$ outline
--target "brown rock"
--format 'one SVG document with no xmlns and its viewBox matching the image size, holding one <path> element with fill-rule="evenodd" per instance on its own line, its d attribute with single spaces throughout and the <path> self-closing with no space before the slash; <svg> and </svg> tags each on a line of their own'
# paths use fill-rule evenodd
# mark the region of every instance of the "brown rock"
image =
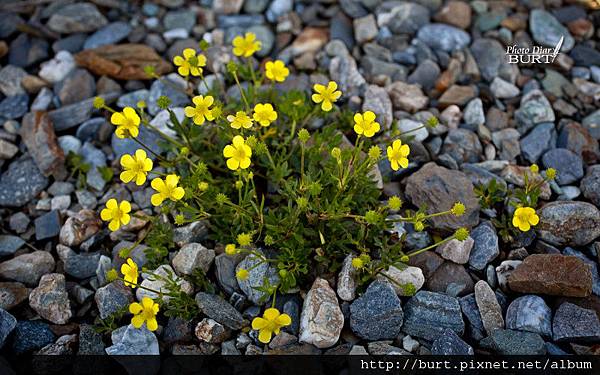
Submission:
<svg viewBox="0 0 600 375">
<path fill-rule="evenodd" d="M 397 81 L 386 87 L 386 89 L 392 101 L 394 108 L 399 109 L 413 113 L 423 109 L 428 103 L 428 97 L 424 95 L 419 85 L 415 84 L 409 84 L 401 81 Z"/>
<path fill-rule="evenodd" d="M 446 23 L 455 26 L 459 28 L 464 29 L 468 28 L 471 22 L 471 10 L 470 6 L 466 3 L 461 1 L 451 1 L 446 4 L 434 18 L 436 21 Z"/>
<path fill-rule="evenodd" d="M 0 282 L 0 308 L 5 310 L 9 310 L 17 306 L 24 301 L 28 299 L 29 294 L 30 290 L 23 284 L 18 282 Z"/>
<path fill-rule="evenodd" d="M 8 52 L 8 46 L 6 42 L 4 41 L 0 41 L 0 58 L 4 57 Z"/>
<path fill-rule="evenodd" d="M 464 266 L 448 261 L 441 265 L 433 274 L 427 282 L 427 290 L 443 293 L 447 292 L 449 286 L 453 284 L 460 287 L 456 288 L 456 291 L 459 291 L 458 295 L 465 295 L 473 292 L 474 284 L 472 279 L 466 270 Z"/>
<path fill-rule="evenodd" d="M 566 148 L 581 156 L 586 163 L 591 164 L 595 164 L 600 158 L 600 149 L 597 140 L 590 135 L 589 130 L 578 123 L 574 121 L 570 121 L 562 127 L 558 141 L 558 147 Z"/>
<path fill-rule="evenodd" d="M 585 297 L 590 295 L 592 290 L 592 278 L 590 267 L 580 259 L 574 256 L 566 256 L 555 254 L 535 254 L 526 258 L 511 274 L 508 278 L 508 284 L 510 289 L 517 292 L 526 293 L 536 293 L 550 295 L 578 297 Z"/>
<path fill-rule="evenodd" d="M 575 36 L 583 37 L 584 38 L 588 38 L 592 36 L 594 32 L 594 28 L 593 24 L 589 20 L 582 18 L 572 21 L 567 24 L 569 31 Z"/>
<path fill-rule="evenodd" d="M 20 133 L 22 138 L 40 171 L 46 176 L 52 175 L 58 179 L 66 178 L 65 156 L 63 151 L 58 144 L 53 126 L 46 112 L 34 112 L 29 113 L 24 116 Z"/>
<path fill-rule="evenodd" d="M 21 81 L 21 84 L 26 91 L 30 94 L 36 94 L 44 87 L 48 87 L 49 83 L 42 79 L 34 75 L 25 75 Z"/>
<path fill-rule="evenodd" d="M 102 227 L 102 222 L 98 217 L 95 211 L 84 209 L 78 212 L 77 215 L 68 218 L 60 230 L 59 239 L 61 244 L 71 247 L 80 245 L 84 241 L 88 239 L 99 231 Z"/>
<path fill-rule="evenodd" d="M 521 13 L 516 13 L 502 20 L 501 25 L 505 27 L 514 32 L 520 30 L 526 29 L 527 25 L 527 14 Z"/>
<path fill-rule="evenodd" d="M 84 67 L 98 75 L 106 75 L 112 78 L 123 80 L 144 80 L 153 79 L 144 72 L 144 67 L 148 66 L 152 66 L 157 74 L 161 75 L 173 71 L 173 66 L 159 56 L 151 47 L 140 44 L 122 44 L 118 45 L 108 45 L 89 50 L 83 51 L 74 56 L 78 65 Z"/>
<path fill-rule="evenodd" d="M 525 185 L 524 175 L 527 173 L 530 181 L 535 181 L 536 184 L 542 181 L 543 177 L 539 175 L 533 176 L 529 168 L 529 167 L 513 165 L 508 165 L 502 170 L 500 175 L 508 182 L 520 187 L 524 187 Z M 551 194 L 550 185 L 545 181 L 540 187 L 540 198 L 547 200 L 550 198 Z"/>
<path fill-rule="evenodd" d="M 429 279 L 433 274 L 444 262 L 444 261 L 440 256 L 435 253 L 431 251 L 427 251 L 411 257 L 408 264 L 419 268 L 422 270 L 426 279 Z"/>
<path fill-rule="evenodd" d="M 309 52 L 317 52 L 328 42 L 329 38 L 329 30 L 326 28 L 310 27 L 306 27 L 294 41 L 292 45 L 292 49 L 294 56 L 300 55 Z"/>
<path fill-rule="evenodd" d="M 471 99 L 476 96 L 475 88 L 472 86 L 468 86 L 452 85 L 449 89 L 445 91 L 443 95 L 439 99 L 439 106 L 443 108 L 447 107 L 448 105 L 455 104 L 459 106 L 463 106 Z"/>
<path fill-rule="evenodd" d="M 462 202 L 465 206 L 465 212 L 462 216 L 446 215 L 435 217 L 431 219 L 434 227 L 446 230 L 453 230 L 463 227 L 473 227 L 479 223 L 479 207 L 478 200 L 473 191 L 474 187 L 470 179 L 462 172 L 448 169 L 439 166 L 434 163 L 428 163 L 407 179 L 405 194 L 415 206 L 427 205 L 427 213 L 433 213 L 450 210 L 455 202 Z"/>
</svg>

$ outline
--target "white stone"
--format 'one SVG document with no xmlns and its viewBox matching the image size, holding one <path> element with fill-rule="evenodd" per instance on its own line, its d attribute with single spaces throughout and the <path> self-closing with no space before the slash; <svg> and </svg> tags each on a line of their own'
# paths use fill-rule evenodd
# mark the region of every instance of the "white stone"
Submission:
<svg viewBox="0 0 600 375">
<path fill-rule="evenodd" d="M 485 115 L 483 110 L 483 106 L 482 102 L 480 98 L 473 98 L 467 105 L 464 110 L 463 114 L 463 118 L 466 124 L 474 126 L 478 126 L 485 123 Z"/>
<path fill-rule="evenodd" d="M 436 252 L 441 255 L 442 258 L 446 259 L 458 264 L 464 264 L 468 263 L 470 254 L 474 244 L 474 240 L 469 236 L 466 240 L 462 241 L 456 240 L 458 239 L 453 239 L 437 247 Z"/>
<path fill-rule="evenodd" d="M 161 265 L 151 273 L 142 273 L 143 280 L 140 285 L 143 287 L 151 289 L 163 293 L 163 301 L 166 302 L 172 298 L 164 293 L 170 292 L 165 288 L 166 282 L 155 277 L 151 274 L 157 275 L 163 278 L 167 278 L 170 273 L 179 286 L 182 291 L 188 294 L 193 294 L 193 286 L 187 281 L 176 275 L 173 269 L 168 265 Z M 140 302 L 145 296 L 154 299 L 159 298 L 159 294 L 142 288 L 137 288 L 136 293 L 136 297 Z"/>
<path fill-rule="evenodd" d="M 353 301 L 356 296 L 357 280 L 357 276 L 356 269 L 352 265 L 353 254 L 349 254 L 345 259 L 341 270 L 338 276 L 337 289 L 337 293 L 340 299 L 347 301 Z"/>
<path fill-rule="evenodd" d="M 414 352 L 419 348 L 420 344 L 417 340 L 413 339 L 410 335 L 408 335 L 403 338 L 402 342 L 403 348 L 404 349 L 409 352 Z"/>
<path fill-rule="evenodd" d="M 149 123 L 168 136 L 172 138 L 178 138 L 176 131 L 171 127 L 170 115 L 167 110 L 161 110 Z M 181 124 L 185 117 L 184 108 L 177 107 L 172 109 L 172 111 L 177 119 Z"/>
<path fill-rule="evenodd" d="M 500 265 L 496 267 L 496 272 L 498 284 L 502 290 L 507 291 L 508 289 L 508 278 L 513 271 L 523 262 L 519 260 L 507 260 L 500 263 Z"/>
<path fill-rule="evenodd" d="M 403 119 L 398 122 L 398 128 L 405 136 L 409 137 L 413 136 L 416 141 L 424 141 L 429 135 L 427 128 L 423 127 L 422 123 L 412 120 L 408 119 Z"/>
<path fill-rule="evenodd" d="M 336 344 L 339 339 L 344 323 L 344 317 L 338 303 L 337 298 L 335 293 L 326 280 L 317 277 L 306 296 L 304 302 L 300 320 L 300 330 L 299 341 L 305 343 L 311 344 L 321 349 L 330 347 Z"/>
<path fill-rule="evenodd" d="M 502 79 L 497 77 L 491 82 L 490 88 L 495 97 L 500 99 L 513 98 L 519 95 L 520 91 L 518 87 L 513 84 Z"/>
<path fill-rule="evenodd" d="M 48 61 L 41 64 L 41 68 L 39 72 L 39 76 L 43 79 L 51 83 L 55 83 L 63 80 L 75 67 L 75 62 L 73 56 L 68 51 L 62 50 L 57 53 L 54 58 Z"/>
<path fill-rule="evenodd" d="M 172 260 L 173 267 L 179 274 L 191 275 L 195 269 L 200 268 L 205 274 L 209 270 L 215 257 L 215 253 L 213 249 L 209 249 L 198 243 L 190 243 L 183 246 L 177 253 Z"/>
<path fill-rule="evenodd" d="M 412 295 L 422 288 L 425 282 L 425 278 L 421 269 L 417 267 L 409 266 L 401 270 L 391 265 L 388 270 L 380 272 L 384 275 L 378 275 L 376 278 L 390 282 L 398 296 L 410 296 Z M 414 290 L 406 287 L 412 284 L 414 286 Z"/>
</svg>

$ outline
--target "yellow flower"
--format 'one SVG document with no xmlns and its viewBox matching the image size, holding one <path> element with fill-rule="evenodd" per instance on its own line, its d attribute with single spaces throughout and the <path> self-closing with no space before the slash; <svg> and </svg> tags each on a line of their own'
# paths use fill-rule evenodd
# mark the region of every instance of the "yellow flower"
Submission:
<svg viewBox="0 0 600 375">
<path fill-rule="evenodd" d="M 546 177 L 551 180 L 553 180 L 556 176 L 556 169 L 552 168 L 548 168 L 546 171 Z"/>
<path fill-rule="evenodd" d="M 362 135 L 369 138 L 371 137 L 380 130 L 380 124 L 375 121 L 376 117 L 375 113 L 371 111 L 367 111 L 362 114 L 358 113 L 354 115 L 354 122 L 355 120 L 354 130 L 357 134 Z"/>
<path fill-rule="evenodd" d="M 175 56 L 173 60 L 174 64 L 178 67 L 178 73 L 182 76 L 187 76 L 190 74 L 194 76 L 200 76 L 203 70 L 202 67 L 206 66 L 206 57 L 201 54 L 196 56 L 196 51 L 191 48 L 187 48 L 183 50 L 183 56 Z"/>
<path fill-rule="evenodd" d="M 258 122 L 261 126 L 265 127 L 270 125 L 270 123 L 276 120 L 278 115 L 276 111 L 274 110 L 272 105 L 268 103 L 264 104 L 256 104 L 254 108 L 254 112 L 253 116 L 254 120 Z"/>
<path fill-rule="evenodd" d="M 235 244 L 227 244 L 225 247 L 225 253 L 228 255 L 234 255 L 238 253 L 238 249 L 236 248 Z"/>
<path fill-rule="evenodd" d="M 236 239 L 239 245 L 242 246 L 247 246 L 251 244 L 252 240 L 252 238 L 251 234 L 247 233 L 242 233 L 238 235 Z"/>
<path fill-rule="evenodd" d="M 399 210 L 402 206 L 403 203 L 401 199 L 397 196 L 391 196 L 388 201 L 388 205 L 390 209 L 395 210 Z"/>
<path fill-rule="evenodd" d="M 111 115 L 111 123 L 117 126 L 115 133 L 118 138 L 125 138 L 128 136 L 137 137 L 139 133 L 139 127 L 141 119 L 136 112 L 132 107 L 125 107 L 122 112 L 116 112 Z"/>
<path fill-rule="evenodd" d="M 458 228 L 455 232 L 455 238 L 460 241 L 464 241 L 468 238 L 469 234 L 469 232 L 466 228 L 462 227 L 460 228 Z"/>
<path fill-rule="evenodd" d="M 198 125 L 202 125 L 206 120 L 212 121 L 214 118 L 212 111 L 209 107 L 214 103 L 214 98 L 210 95 L 205 97 L 201 95 L 193 97 L 192 101 L 195 105 L 195 107 L 190 106 L 186 106 L 184 110 L 187 117 L 193 118 L 193 122 Z"/>
<path fill-rule="evenodd" d="M 536 164 L 532 164 L 530 167 L 530 171 L 533 173 L 538 173 L 539 171 L 539 166 Z"/>
<path fill-rule="evenodd" d="M 120 179 L 126 184 L 135 179 L 136 186 L 142 185 L 146 180 L 147 174 L 153 167 L 153 163 L 151 159 L 147 158 L 146 152 L 141 149 L 137 149 L 134 156 L 127 154 L 123 155 L 120 160 L 120 163 L 124 170 L 120 175 Z"/>
<path fill-rule="evenodd" d="M 358 257 L 356 257 L 352 259 L 352 266 L 357 269 L 361 269 L 364 267 L 364 263 L 362 259 Z"/>
<path fill-rule="evenodd" d="M 129 202 L 125 200 L 118 204 L 116 199 L 112 198 L 106 202 L 106 208 L 101 211 L 101 219 L 105 221 L 110 221 L 108 226 L 111 231 L 117 231 L 121 225 L 127 225 L 130 220 L 130 215 L 128 214 L 131 210 L 131 206 Z"/>
<path fill-rule="evenodd" d="M 269 308 L 264 311 L 263 317 L 257 317 L 252 320 L 252 328 L 259 331 L 259 341 L 265 344 L 269 343 L 273 334 L 278 335 L 282 327 L 289 326 L 291 323 L 291 319 L 289 315 L 280 313 L 276 308 Z"/>
<path fill-rule="evenodd" d="M 463 203 L 459 202 L 456 202 L 451 209 L 451 213 L 456 216 L 461 216 L 463 215 L 465 211 L 465 207 Z"/>
<path fill-rule="evenodd" d="M 270 61 L 265 64 L 266 77 L 272 81 L 283 82 L 289 74 L 289 69 L 285 66 L 284 62 L 280 60 Z"/>
<path fill-rule="evenodd" d="M 400 168 L 398 167 L 407 168 L 408 166 L 408 156 L 410 152 L 410 147 L 407 145 L 403 145 L 400 140 L 395 140 L 392 145 L 387 147 L 387 156 L 393 170 L 396 171 Z"/>
<path fill-rule="evenodd" d="M 316 84 L 312 87 L 316 93 L 312 95 L 312 100 L 316 103 L 322 103 L 321 107 L 323 111 L 330 111 L 332 108 L 332 103 L 337 101 L 341 95 L 341 91 L 337 90 L 337 83 L 331 80 L 326 87 L 320 84 Z"/>
<path fill-rule="evenodd" d="M 138 329 L 145 323 L 148 330 L 153 331 L 157 330 L 158 326 L 156 316 L 159 310 L 159 305 L 152 300 L 151 298 L 147 297 L 143 297 L 141 303 L 142 304 L 135 302 L 130 304 L 129 308 L 129 312 L 134 315 L 131 320 L 131 324 Z"/>
<path fill-rule="evenodd" d="M 226 159 L 227 157 L 227 167 L 232 170 L 237 170 L 238 168 L 245 169 L 250 166 L 252 151 L 250 147 L 246 145 L 243 137 L 238 135 L 234 137 L 231 145 L 226 145 L 223 150 L 223 154 Z"/>
<path fill-rule="evenodd" d="M 253 32 L 248 32 L 243 36 L 236 36 L 233 40 L 232 44 L 234 48 L 233 49 L 234 55 L 238 56 L 249 57 L 261 49 L 261 42 L 256 40 L 256 36 Z"/>
<path fill-rule="evenodd" d="M 159 193 L 151 195 L 151 203 L 155 206 L 159 206 L 166 199 L 170 199 L 171 201 L 175 201 L 179 200 L 184 197 L 185 192 L 183 188 L 177 186 L 180 177 L 174 174 L 171 174 L 166 176 L 164 180 L 160 178 L 154 178 L 151 183 L 151 187 Z"/>
<path fill-rule="evenodd" d="M 133 288 L 137 287 L 138 273 L 138 265 L 129 257 L 126 262 L 121 267 L 121 272 L 124 278 L 124 284 Z"/>
<path fill-rule="evenodd" d="M 228 115 L 226 119 L 230 122 L 230 126 L 235 129 L 238 129 L 243 128 L 247 129 L 251 128 L 253 124 L 253 120 L 243 111 L 239 111 L 234 115 Z"/>
<path fill-rule="evenodd" d="M 512 222 L 513 226 L 519 228 L 521 231 L 526 232 L 530 230 L 531 226 L 536 226 L 539 222 L 539 218 L 534 209 L 530 207 L 519 207 L 515 210 Z"/>
<path fill-rule="evenodd" d="M 236 272 L 236 278 L 243 281 L 248 279 L 249 274 L 248 270 L 241 268 Z"/>
</svg>

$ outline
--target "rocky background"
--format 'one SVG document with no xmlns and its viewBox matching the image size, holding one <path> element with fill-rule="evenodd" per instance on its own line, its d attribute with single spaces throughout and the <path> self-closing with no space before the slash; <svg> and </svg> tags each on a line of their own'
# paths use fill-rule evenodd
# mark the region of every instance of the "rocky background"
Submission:
<svg viewBox="0 0 600 375">
<path fill-rule="evenodd" d="M 0 1 L 0 346 L 5 354 L 38 353 L 122 354 L 191 353 L 254 354 L 258 353 L 447 354 L 499 353 L 504 354 L 598 354 L 600 339 L 600 280 L 598 272 L 600 224 L 600 110 L 596 109 L 600 95 L 600 12 L 566 0 L 479 1 L 283 0 L 33 1 Z M 117 108 L 146 100 L 155 125 L 163 126 L 168 118 L 154 103 L 160 95 L 168 95 L 176 108 L 188 100 L 170 86 L 147 80 L 142 68 L 152 62 L 162 75 L 172 72 L 170 61 L 186 47 L 196 47 L 202 38 L 210 42 L 208 78 L 212 82 L 222 79 L 233 37 L 248 30 L 254 32 L 264 45 L 257 58 L 282 58 L 293 70 L 285 85 L 310 91 L 311 85 L 327 76 L 340 84 L 348 108 L 374 110 L 387 132 L 395 119 L 398 129 L 411 130 L 433 114 L 442 122 L 435 130 L 419 130 L 411 144 L 410 168 L 393 174 L 386 161 L 380 165 L 386 194 L 401 194 L 407 202 L 446 211 L 448 202 L 464 201 L 468 212 L 460 220 L 439 218 L 433 222 L 437 228 L 472 227 L 471 238 L 462 243 L 455 241 L 412 259 L 406 270 L 390 269 L 388 276 L 402 283 L 412 282 L 418 291 L 414 297 L 377 280 L 359 297 L 348 261 L 339 276 L 317 279 L 311 289 L 277 298 L 279 310 L 290 314 L 294 323 L 265 347 L 247 327 L 251 319 L 261 313 L 254 284 L 270 271 L 264 266 L 253 270 L 248 281 L 237 283 L 234 274 L 238 259 L 225 256 L 220 245 L 207 242 L 204 223 L 195 223 L 175 229 L 176 250 L 159 272 L 173 269 L 182 277 L 194 267 L 203 267 L 216 287 L 217 296 L 186 285 L 203 313 L 191 321 L 170 317 L 156 333 L 124 326 L 105 336 L 93 330 L 96 317 L 105 319 L 134 300 L 137 294 L 119 282 L 106 283 L 105 271 L 122 263 L 118 250 L 132 245 L 147 223 L 137 219 L 113 234 L 99 221 L 98 209 L 112 196 L 133 201 L 135 209 L 151 213 L 150 190 L 103 179 L 103 166 L 118 170 L 119 157 L 138 148 L 134 142 L 116 139 L 105 114 L 92 110 L 92 98 L 98 94 Z M 532 163 L 558 170 L 558 180 L 542 187 L 541 221 L 535 230 L 505 244 L 471 193 L 474 185 L 494 179 L 507 188 L 523 185 L 523 171 Z M 561 53 L 552 64 L 520 65 L 506 63 L 505 45 L 554 47 L 561 35 L 565 38 Z M 83 187 L 65 163 L 69 152 L 80 156 L 90 167 Z M 397 232 L 408 232 L 408 248 L 419 248 L 433 242 L 428 234 L 399 226 Z M 142 244 L 131 253 L 141 266 L 146 261 Z M 142 130 L 143 141 L 156 147 L 156 134 Z"/>
</svg>

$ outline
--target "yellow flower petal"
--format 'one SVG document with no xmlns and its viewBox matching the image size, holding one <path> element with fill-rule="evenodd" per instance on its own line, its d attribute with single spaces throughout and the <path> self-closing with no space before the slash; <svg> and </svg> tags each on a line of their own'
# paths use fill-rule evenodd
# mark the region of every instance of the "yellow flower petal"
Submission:
<svg viewBox="0 0 600 375">
<path fill-rule="evenodd" d="M 252 323 L 252 327 L 254 330 L 258 330 L 262 329 L 268 325 L 268 321 L 263 318 L 259 317 L 257 317 L 253 319 Z"/>
<path fill-rule="evenodd" d="M 158 328 L 158 324 L 156 318 L 152 318 L 147 320 L 146 325 L 149 331 L 156 331 Z"/>
<path fill-rule="evenodd" d="M 258 336 L 259 341 L 265 344 L 268 344 L 271 340 L 272 335 L 272 331 L 267 329 L 261 329 L 259 333 L 259 338 Z"/>
<path fill-rule="evenodd" d="M 131 320 L 131 324 L 137 329 L 141 328 L 144 322 L 142 315 L 134 315 Z"/>
</svg>

